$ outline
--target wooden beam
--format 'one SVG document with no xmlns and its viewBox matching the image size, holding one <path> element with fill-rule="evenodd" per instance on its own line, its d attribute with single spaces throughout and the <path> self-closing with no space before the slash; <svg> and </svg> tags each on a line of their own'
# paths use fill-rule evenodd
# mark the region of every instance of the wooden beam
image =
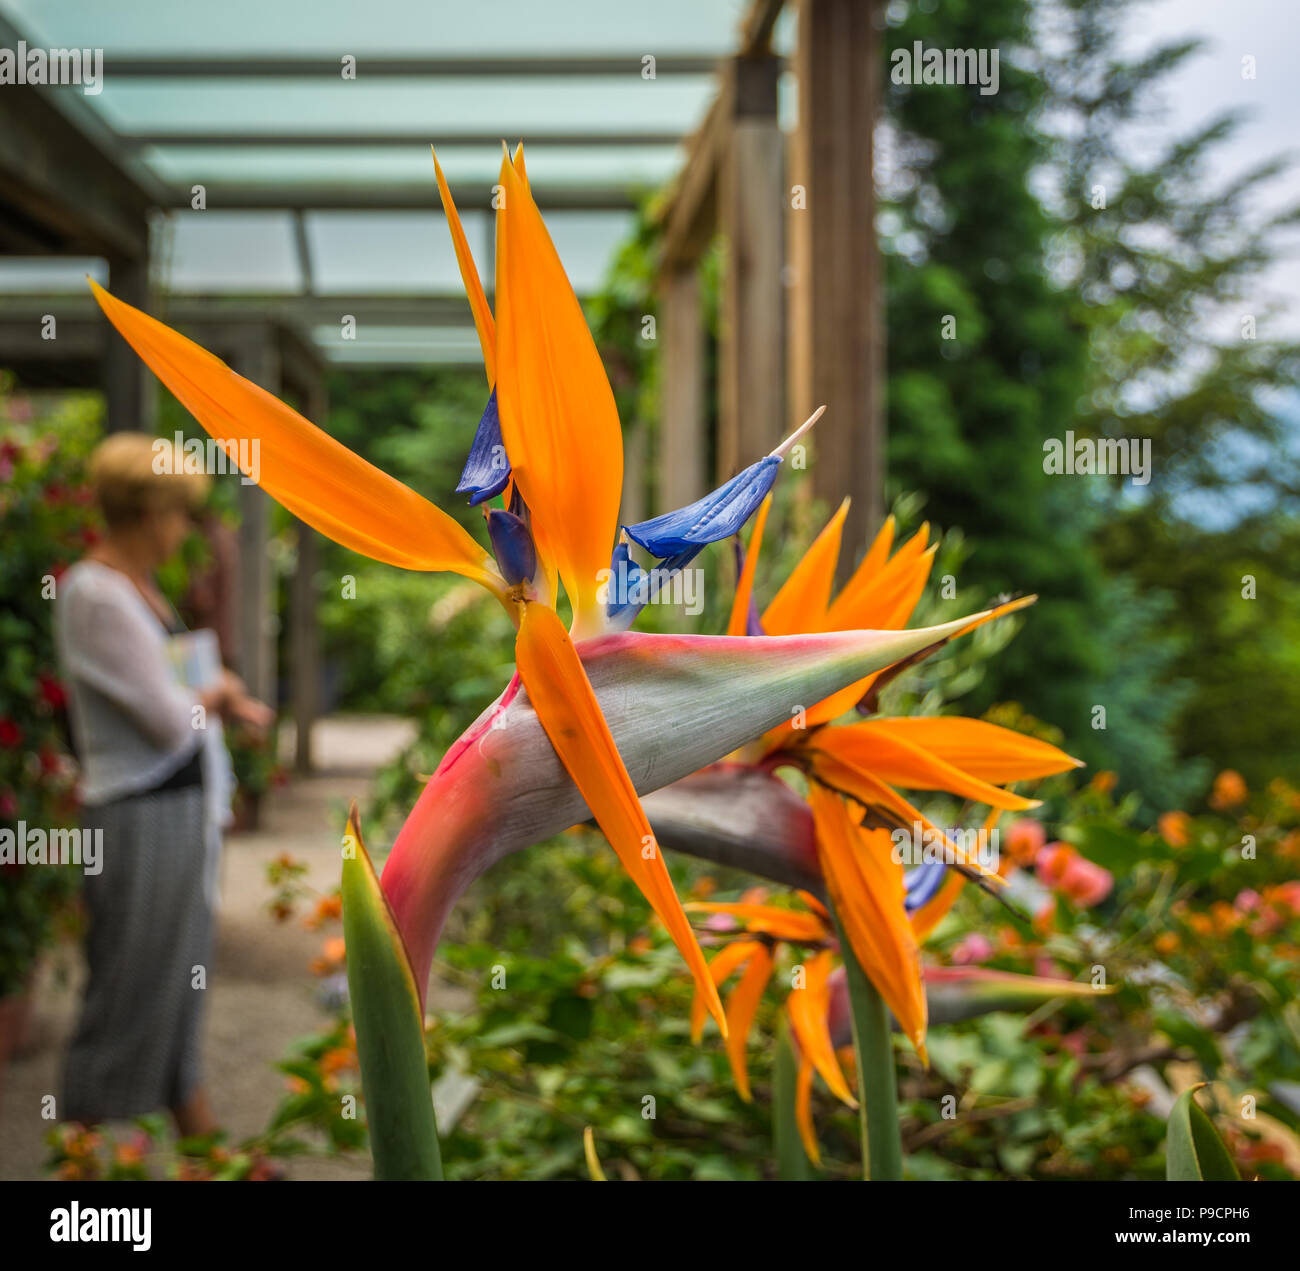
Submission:
<svg viewBox="0 0 1300 1271">
<path fill-rule="evenodd" d="M 784 218 L 788 200 L 785 182 L 784 141 L 777 118 L 777 86 L 780 68 L 775 58 L 737 59 L 733 64 L 730 131 L 721 162 L 718 207 L 725 252 L 719 328 L 719 426 L 715 475 L 720 482 L 776 446 L 786 429 L 784 314 Z"/>
<path fill-rule="evenodd" d="M 210 185 L 210 208 L 225 210 L 391 210 L 412 209 L 428 211 L 433 207 L 427 180 L 379 184 L 362 182 L 320 183 L 270 180 L 266 182 L 221 184 L 219 193 Z M 573 184 L 548 182 L 543 174 L 531 182 L 533 190 L 545 211 L 636 211 L 645 192 L 620 184 Z M 464 183 L 452 185 L 452 194 L 461 211 L 485 206 L 486 184 L 480 188 Z M 191 208 L 192 193 L 189 184 L 170 186 L 159 197 L 160 208 L 187 211 Z"/>
<path fill-rule="evenodd" d="M 624 75 L 642 70 L 641 54 L 558 55 L 433 57 L 360 55 L 357 60 L 358 74 L 364 78 L 379 76 L 411 78 L 471 77 L 476 78 L 563 77 Z M 309 56 L 195 56 L 183 50 L 167 56 L 108 52 L 105 59 L 105 77 L 110 81 L 127 78 L 195 79 L 232 78 L 250 82 L 262 77 L 277 79 L 293 77 L 338 80 L 341 67 L 340 59 Z M 717 67 L 717 56 L 681 54 L 656 57 L 655 76 L 707 75 Z"/>
<path fill-rule="evenodd" d="M 881 77 L 879 36 L 873 22 L 877 5 L 859 0 L 798 0 L 797 52 L 794 61 L 798 83 L 798 122 L 792 156 L 792 179 L 805 204 L 790 211 L 792 282 L 791 392 L 794 418 L 804 418 L 823 402 L 829 409 L 813 435 L 813 491 L 835 506 L 846 495 L 853 496 L 840 559 L 841 576 L 854 566 L 882 515 L 884 467 L 882 402 L 884 363 L 881 267 L 874 225 L 873 130 L 878 111 Z"/>
<path fill-rule="evenodd" d="M 659 323 L 662 353 L 656 513 L 687 505 L 706 493 L 706 428 L 705 337 L 701 312 L 698 275 L 694 268 L 675 269 L 660 281 Z"/>
<path fill-rule="evenodd" d="M 660 267 L 666 271 L 694 265 L 714 236 L 717 226 L 717 178 L 719 161 L 730 127 L 734 89 L 731 66 L 727 65 L 721 77 L 719 92 L 702 123 L 687 143 L 687 159 L 655 215 L 664 229 L 660 245 Z"/>
<path fill-rule="evenodd" d="M 742 24 L 738 56 L 748 58 L 771 54 L 771 38 L 776 22 L 784 7 L 784 0 L 755 0 Z"/>
<path fill-rule="evenodd" d="M 225 132 L 212 130 L 163 129 L 118 134 L 123 144 L 136 149 L 155 146 L 197 148 L 216 147 L 255 150 L 271 147 L 294 148 L 385 148 L 428 145 L 429 132 L 398 129 L 375 132 L 345 131 L 255 131 Z M 559 146 L 590 148 L 666 147 L 679 145 L 683 136 L 676 130 L 651 130 L 577 129 L 570 131 L 529 131 L 525 136 L 530 151 Z M 500 147 L 500 131 L 463 130 L 439 132 L 436 139 L 440 152 L 453 147 Z"/>
</svg>

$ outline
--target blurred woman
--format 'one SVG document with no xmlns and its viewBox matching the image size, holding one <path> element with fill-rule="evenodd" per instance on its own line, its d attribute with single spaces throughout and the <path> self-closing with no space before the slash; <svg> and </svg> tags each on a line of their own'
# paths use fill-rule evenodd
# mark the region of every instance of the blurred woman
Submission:
<svg viewBox="0 0 1300 1271">
<path fill-rule="evenodd" d="M 207 491 L 208 477 L 189 472 L 170 442 L 135 432 L 109 436 L 92 455 L 89 477 L 106 525 L 106 535 L 59 580 L 55 614 L 56 643 L 68 691 L 72 731 L 81 766 L 85 829 L 102 831 L 101 872 L 85 878 L 88 980 L 80 1020 L 65 1062 L 61 1118 L 92 1123 L 170 1109 L 182 1135 L 206 1134 L 217 1128 L 200 1077 L 200 1023 L 212 937 L 211 891 L 205 887 L 211 819 L 205 804 L 205 744 L 210 718 L 226 716 L 256 728 L 270 723 L 271 711 L 248 696 L 237 677 L 219 667 L 199 690 L 184 685 L 168 643 L 185 629 L 156 583 L 153 572 L 179 550 Z"/>
</svg>

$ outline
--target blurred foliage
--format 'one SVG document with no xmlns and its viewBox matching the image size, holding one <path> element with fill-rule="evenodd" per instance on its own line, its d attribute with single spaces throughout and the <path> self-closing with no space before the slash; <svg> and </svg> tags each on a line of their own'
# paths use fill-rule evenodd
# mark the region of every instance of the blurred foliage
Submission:
<svg viewBox="0 0 1300 1271">
<path fill-rule="evenodd" d="M 0 827 L 16 838 L 19 822 L 45 833 L 76 825 L 78 808 L 66 713 L 66 693 L 56 664 L 53 636 L 53 604 L 60 575 L 98 535 L 84 478 L 84 464 L 97 436 L 97 405 L 87 394 L 42 400 L 11 396 L 7 373 L 0 372 L 0 655 Z M 0 867 L 0 998 L 21 991 L 78 890 L 81 871 L 75 866 L 6 863 Z"/>
<path fill-rule="evenodd" d="M 1018 972 L 1095 980 L 1098 967 L 1116 994 L 1083 1002 L 1061 999 L 1024 1017 L 1002 1012 L 931 1030 L 929 1071 L 899 1043 L 907 1168 L 914 1178 L 1163 1178 L 1165 1126 L 1153 1105 L 1151 1076 L 1173 1093 L 1196 1080 L 1211 1080 L 1216 1122 L 1245 1176 L 1285 1178 L 1300 1174 L 1299 1107 L 1285 1085 L 1300 1076 L 1300 1025 L 1291 988 L 1300 930 L 1300 794 L 1279 781 L 1253 797 L 1226 779 L 1223 811 L 1162 820 L 1167 837 L 1135 824 L 1136 798 L 1113 801 L 1109 776 L 1069 795 L 1055 828 L 1064 842 L 1113 875 L 1113 891 L 1093 908 L 1078 906 L 1026 870 L 1028 893 L 1047 898 L 1032 925 L 1011 920 L 983 894 L 968 891 L 926 947 L 927 961 L 982 964 Z M 429 1032 L 433 1069 L 451 1066 L 482 1081 L 481 1092 L 444 1143 L 449 1178 L 582 1177 L 582 1127 L 593 1125 L 602 1166 L 614 1179 L 771 1177 L 770 1087 L 775 1016 L 782 994 L 769 993 L 749 1048 L 756 1102 L 740 1102 L 713 1027 L 697 1049 L 687 1039 L 691 983 L 662 932 L 644 928 L 645 905 L 609 851 L 589 834 L 578 833 L 505 861 L 471 889 L 453 917 L 457 939 L 444 945 L 440 972 L 476 995 L 468 1012 L 445 1011 Z M 857 1153 L 855 1117 L 819 1090 L 814 1104 L 828 1177 L 851 1176 Z M 678 859 L 672 863 L 682 893 L 718 898 L 740 892 L 751 879 Z"/>
<path fill-rule="evenodd" d="M 998 93 L 984 96 L 963 85 L 886 85 L 885 112 L 891 132 L 891 158 L 879 215 L 886 269 L 888 471 L 890 491 L 921 491 L 927 515 L 945 528 L 962 527 L 973 540 L 960 580 L 985 594 L 1035 592 L 1042 597 L 1021 637 L 992 664 L 969 702 L 977 713 L 1001 698 L 1015 698 L 1034 714 L 1062 725 L 1076 750 L 1086 741 L 1088 714 L 1107 655 L 1101 570 L 1088 545 L 1089 522 L 1076 483 L 1052 479 L 1042 469 L 1042 440 L 1067 428 L 1084 375 L 1085 342 L 1070 318 L 1068 298 L 1043 267 L 1051 219 L 1030 185 L 1030 174 L 1050 157 L 1040 124 L 1046 88 L 1022 59 L 1002 56 Z M 1032 0 L 955 0 L 942 6 L 892 5 L 886 39 L 889 51 L 921 41 L 928 46 L 1005 50 L 1031 44 Z M 944 338 L 944 319 L 955 319 L 954 338 Z"/>
<path fill-rule="evenodd" d="M 1141 16 L 1143 0 L 1069 0 L 1058 8 L 1057 53 L 1039 55 L 1056 114 L 1052 203 L 1059 224 L 1046 264 L 1070 288 L 1073 321 L 1087 335 L 1088 373 L 1072 427 L 1088 436 L 1152 438 L 1155 479 L 1137 495 L 1117 482 L 1087 482 L 1101 504 L 1095 540 L 1107 570 L 1130 579 L 1143 597 L 1169 596 L 1167 624 L 1176 635 L 1173 661 L 1158 683 L 1179 685 L 1168 709 L 1174 753 L 1239 768 L 1256 784 L 1300 764 L 1300 576 L 1293 565 L 1300 547 L 1300 448 L 1294 443 L 1300 416 L 1300 344 L 1275 336 L 1278 306 L 1261 295 L 1261 274 L 1280 256 L 1281 234 L 1300 220 L 1300 207 L 1290 204 L 1268 213 L 1272 184 L 1288 164 L 1277 156 L 1216 179 L 1245 122 L 1241 114 L 1225 113 L 1155 147 L 1133 144 L 1139 129 L 1157 119 L 1166 80 L 1202 48 L 1198 39 L 1177 37 L 1134 54 L 1117 17 Z M 1124 754 L 1123 779 L 1147 790 L 1131 755 Z M 1253 579 L 1254 599 L 1243 596 Z"/>
</svg>

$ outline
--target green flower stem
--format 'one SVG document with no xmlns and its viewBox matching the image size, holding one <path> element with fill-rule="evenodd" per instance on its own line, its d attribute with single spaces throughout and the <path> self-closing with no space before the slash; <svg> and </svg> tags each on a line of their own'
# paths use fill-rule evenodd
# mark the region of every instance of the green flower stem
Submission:
<svg viewBox="0 0 1300 1271">
<path fill-rule="evenodd" d="M 838 915 L 834 914 L 847 980 L 857 1071 L 864 1178 L 877 1181 L 897 1181 L 904 1177 L 896 1084 L 896 1071 L 888 1011 L 882 998 L 861 967 L 845 934 Z"/>
<path fill-rule="evenodd" d="M 782 1011 L 778 1026 L 773 1081 L 773 1123 L 774 1145 L 778 1168 L 778 1177 L 783 1181 L 807 1181 L 810 1177 L 810 1168 L 798 1131 L 796 1115 L 796 1096 L 797 1062 L 786 1017 Z"/>
</svg>

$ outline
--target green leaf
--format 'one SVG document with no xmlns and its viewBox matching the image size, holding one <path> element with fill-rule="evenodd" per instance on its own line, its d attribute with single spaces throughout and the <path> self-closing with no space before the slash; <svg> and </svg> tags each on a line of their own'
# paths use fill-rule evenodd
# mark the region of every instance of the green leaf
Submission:
<svg viewBox="0 0 1300 1271">
<path fill-rule="evenodd" d="M 347 971 L 376 1180 L 441 1180 L 442 1170 L 424 1041 L 423 1016 L 418 989 L 405 948 L 363 842 L 354 804 L 349 817 L 342 874 L 342 902 Z"/>
<path fill-rule="evenodd" d="M 1166 1176 L 1169 1181 L 1241 1181 L 1238 1171 L 1209 1118 L 1195 1101 L 1195 1091 L 1203 1087 L 1197 1085 L 1183 1092 L 1176 1101 L 1169 1117 L 1166 1144 Z"/>
<path fill-rule="evenodd" d="M 781 1181 L 808 1181 L 811 1174 L 811 1167 L 804 1150 L 797 1126 L 796 1101 L 797 1062 L 791 1041 L 785 1013 L 782 1012 L 778 1026 L 773 1083 L 772 1112 L 774 1143 L 778 1168 L 778 1175 Z"/>
</svg>

